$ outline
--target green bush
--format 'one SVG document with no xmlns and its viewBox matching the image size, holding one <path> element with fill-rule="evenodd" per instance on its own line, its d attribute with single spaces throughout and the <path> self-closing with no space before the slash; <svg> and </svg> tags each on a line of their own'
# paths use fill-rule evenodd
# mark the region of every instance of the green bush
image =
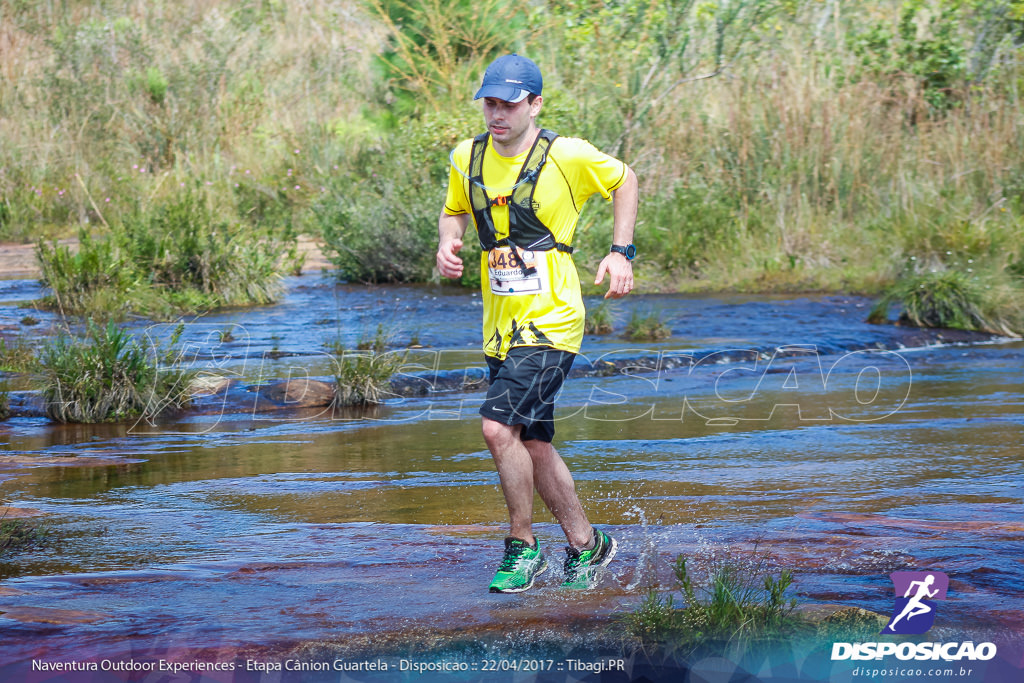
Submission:
<svg viewBox="0 0 1024 683">
<path fill-rule="evenodd" d="M 221 307 L 272 303 L 283 291 L 281 272 L 288 265 L 283 263 L 281 242 L 268 233 L 222 219 L 211 207 L 211 198 L 195 184 L 158 201 L 151 207 L 138 206 L 104 236 L 96 238 L 81 230 L 77 247 L 39 242 L 36 251 L 41 267 L 43 284 L 53 292 L 43 302 L 68 314 L 83 314 L 103 318 L 119 318 L 132 311 L 163 317 Z"/>
<path fill-rule="evenodd" d="M 426 281 L 432 277 L 438 238 L 438 218 L 443 207 L 448 178 L 449 153 L 457 142 L 471 135 L 477 126 L 476 117 L 433 115 L 404 120 L 403 138 L 383 147 L 362 151 L 353 171 L 328 180 L 329 185 L 312 207 L 315 222 L 325 241 L 325 252 L 344 278 L 360 282 L 399 282 Z M 462 256 L 469 266 L 474 261 L 476 238 L 468 233 L 465 242 L 469 248 Z"/>
<path fill-rule="evenodd" d="M 967 74 L 967 47 L 962 43 L 963 35 L 959 30 L 959 3 L 942 1 L 933 13 L 921 13 L 925 3 L 920 0 L 902 2 L 895 25 L 885 19 L 880 19 L 852 34 L 853 51 L 870 76 L 890 80 L 895 83 L 902 79 L 911 78 L 925 100 L 934 110 L 941 111 L 948 109 L 958 100 Z M 921 14 L 926 14 L 926 32 L 919 31 Z"/>
<path fill-rule="evenodd" d="M 944 270 L 905 276 L 883 294 L 870 312 L 868 320 L 873 323 L 887 323 L 889 310 L 895 305 L 899 307 L 899 319 L 901 323 L 919 327 L 960 329 L 1018 336 L 1024 332 L 1024 317 L 1022 317 L 1020 301 L 1024 295 L 1020 281 L 1012 281 L 994 289 L 990 284 L 987 288 L 978 276 L 956 270 Z"/>
<path fill-rule="evenodd" d="M 123 229 L 132 259 L 142 271 L 150 274 L 153 285 L 169 291 L 172 302 L 187 302 L 194 291 L 209 307 L 263 304 L 274 302 L 282 292 L 280 277 L 282 265 L 281 245 L 273 235 L 228 222 L 213 209 L 211 198 L 200 190 L 197 184 L 147 210 L 141 208 L 124 220 Z"/>
<path fill-rule="evenodd" d="M 166 349 L 145 349 L 131 334 L 111 323 L 101 327 L 89 322 L 85 339 L 75 339 L 65 336 L 57 337 L 41 350 L 39 360 L 43 377 L 43 393 L 47 414 L 57 422 L 92 423 L 123 420 L 131 418 L 153 418 L 166 411 L 179 409 L 191 402 L 188 388 L 192 372 L 175 367 L 177 341 L 183 328 L 179 326 Z"/>
<path fill-rule="evenodd" d="M 893 16 L 877 11 L 871 20 L 859 22 L 849 29 L 849 42 L 863 72 L 859 76 L 886 82 L 901 91 L 900 82 L 910 80 L 911 92 L 903 93 L 904 97 L 920 95 L 933 112 L 944 113 L 962 101 L 969 85 L 983 82 L 1003 56 L 1019 48 L 1024 40 L 1024 3 L 1015 0 L 902 0 Z"/>
<path fill-rule="evenodd" d="M 389 108 L 406 116 L 448 109 L 451 102 L 463 99 L 491 59 L 504 51 L 516 51 L 527 32 L 526 15 L 519 5 L 508 0 L 423 0 L 368 0 L 378 17 L 390 30 L 389 43 L 377 58 L 379 65 L 393 87 L 389 95 L 398 101 L 389 103 Z"/>
<path fill-rule="evenodd" d="M 313 209 L 325 242 L 325 252 L 331 262 L 339 268 L 341 277 L 352 281 L 369 283 L 425 281 L 430 277 L 434 264 L 437 241 L 437 221 L 444 199 L 444 188 L 422 176 L 420 169 L 402 166 L 385 157 L 367 158 L 367 176 L 352 179 L 323 198 Z"/>
<path fill-rule="evenodd" d="M 668 270 L 698 275 L 706 265 L 742 247 L 743 221 L 734 198 L 714 189 L 701 190 L 693 187 L 679 186 L 671 194 L 654 197 L 644 203 L 643 229 L 638 231 L 636 239 L 639 254 L 649 254 L 658 261 L 658 265 Z"/>
</svg>

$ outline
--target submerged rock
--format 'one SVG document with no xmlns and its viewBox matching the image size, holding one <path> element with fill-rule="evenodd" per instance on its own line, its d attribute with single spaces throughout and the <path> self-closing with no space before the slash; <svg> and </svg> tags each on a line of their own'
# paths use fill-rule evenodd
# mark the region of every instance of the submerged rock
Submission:
<svg viewBox="0 0 1024 683">
<path fill-rule="evenodd" d="M 191 382 L 187 393 L 191 396 L 212 396 L 217 395 L 227 390 L 231 385 L 231 380 L 226 377 L 214 375 L 201 375 L 194 378 Z"/>
<path fill-rule="evenodd" d="M 278 382 L 262 387 L 259 391 L 260 398 L 280 407 L 287 408 L 304 408 L 329 406 L 333 403 L 335 395 L 335 386 L 322 381 L 305 378 L 303 379 L 292 379 Z"/>
<path fill-rule="evenodd" d="M 99 613 L 51 608 L 26 606 L 14 606 L 0 605 L 0 612 L 4 618 L 22 622 L 32 622 L 58 625 L 85 624 L 108 620 L 108 616 Z"/>
</svg>

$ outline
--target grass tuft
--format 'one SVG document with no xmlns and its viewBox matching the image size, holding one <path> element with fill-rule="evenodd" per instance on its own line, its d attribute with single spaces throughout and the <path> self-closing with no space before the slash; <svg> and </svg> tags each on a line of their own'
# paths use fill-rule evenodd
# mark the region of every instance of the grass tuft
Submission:
<svg viewBox="0 0 1024 683">
<path fill-rule="evenodd" d="M 188 390 L 192 372 L 173 367 L 178 339 L 183 328 L 179 326 L 166 350 L 155 349 L 151 355 L 131 334 L 111 323 L 101 327 L 90 321 L 85 339 L 73 339 L 66 336 L 58 337 L 40 351 L 40 360 L 43 376 L 43 392 L 48 416 L 59 422 L 92 423 L 120 420 L 139 417 L 148 418 L 186 406 L 191 399 Z"/>
<path fill-rule="evenodd" d="M 766 559 L 757 556 L 752 563 L 732 560 L 716 560 L 699 576 L 695 576 L 685 557 L 679 556 L 674 563 L 673 570 L 682 599 L 682 604 L 677 604 L 674 594 L 663 595 L 651 588 L 638 608 L 624 617 L 626 631 L 644 646 L 657 645 L 678 652 L 691 651 L 699 646 L 713 642 L 726 642 L 737 646 L 786 634 L 804 623 L 792 613 L 797 603 L 785 595 L 792 585 L 794 576 L 787 570 L 781 571 L 777 577 L 767 572 Z"/>
<path fill-rule="evenodd" d="M 899 307 L 898 319 L 900 323 L 918 327 L 958 329 L 1016 336 L 1024 332 L 1024 320 L 1020 316 L 1019 307 L 1008 306 L 1004 289 L 1008 287 L 1017 290 L 1009 301 L 1020 301 L 1020 286 L 1010 283 L 995 289 L 984 286 L 978 278 L 956 270 L 945 270 L 904 277 L 884 293 L 869 314 L 868 321 L 876 324 L 887 323 L 890 310 L 895 306 Z"/>
<path fill-rule="evenodd" d="M 632 341 L 641 342 L 649 342 L 665 340 L 671 337 L 671 328 L 662 318 L 660 313 L 656 311 L 650 311 L 646 312 L 634 311 L 625 329 L 623 336 Z"/>
<path fill-rule="evenodd" d="M 610 307 L 607 300 L 595 307 L 587 309 L 584 327 L 585 334 L 600 335 L 605 335 L 610 334 L 613 330 L 613 325 Z"/>
<path fill-rule="evenodd" d="M 336 357 L 336 380 L 335 407 L 363 407 L 381 404 L 390 394 L 390 380 L 407 360 L 408 351 L 387 350 L 388 337 L 382 325 L 378 325 L 377 332 L 373 340 L 363 340 L 359 342 L 357 351 L 346 351 L 339 342 L 330 342 L 326 345 L 332 350 Z"/>
<path fill-rule="evenodd" d="M 41 524 L 33 521 L 20 519 L 6 519 L 6 509 L 0 515 L 0 558 L 20 550 L 25 550 L 43 544 L 48 536 L 49 530 L 45 524 Z"/>
<path fill-rule="evenodd" d="M 11 372 L 30 372 L 38 368 L 37 351 L 37 345 L 33 344 L 23 337 L 5 338 L 0 336 L 0 371 Z"/>
<path fill-rule="evenodd" d="M 42 281 L 52 292 L 42 303 L 68 314 L 83 314 L 102 319 L 119 319 L 132 312 L 145 312 L 160 318 L 221 307 L 273 303 L 282 293 L 282 243 L 257 229 L 221 218 L 211 205 L 212 199 L 196 185 L 161 200 L 144 211 L 141 206 L 125 216 L 102 237 L 94 237 L 82 229 L 77 247 L 37 242 L 36 253 L 42 269 Z"/>
</svg>

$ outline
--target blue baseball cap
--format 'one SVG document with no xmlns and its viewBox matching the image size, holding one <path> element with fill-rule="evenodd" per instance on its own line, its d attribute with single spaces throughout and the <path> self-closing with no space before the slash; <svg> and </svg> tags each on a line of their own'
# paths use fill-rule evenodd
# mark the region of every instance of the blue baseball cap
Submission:
<svg viewBox="0 0 1024 683">
<path fill-rule="evenodd" d="M 510 54 L 501 57 L 492 62 L 485 72 L 482 85 L 475 95 L 473 100 L 489 97 L 513 103 L 520 102 L 530 94 L 542 95 L 543 81 L 540 70 L 532 60 L 516 54 Z"/>
</svg>

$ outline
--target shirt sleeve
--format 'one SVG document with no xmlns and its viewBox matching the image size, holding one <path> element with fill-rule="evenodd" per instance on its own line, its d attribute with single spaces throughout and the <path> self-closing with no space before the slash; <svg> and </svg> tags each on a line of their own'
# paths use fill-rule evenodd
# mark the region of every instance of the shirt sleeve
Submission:
<svg viewBox="0 0 1024 683">
<path fill-rule="evenodd" d="M 468 182 L 462 173 L 468 174 L 468 165 L 472 140 L 462 142 L 457 146 L 450 156 L 448 188 L 444 208 L 445 213 L 449 215 L 460 215 L 470 213 L 471 208 L 468 196 Z"/>
<path fill-rule="evenodd" d="M 599 194 L 606 199 L 611 198 L 611 194 L 625 182 L 627 167 L 625 163 L 599 150 L 591 142 L 578 138 L 560 138 L 565 149 L 559 151 L 559 160 L 564 163 L 568 180 L 580 199 Z"/>
</svg>

